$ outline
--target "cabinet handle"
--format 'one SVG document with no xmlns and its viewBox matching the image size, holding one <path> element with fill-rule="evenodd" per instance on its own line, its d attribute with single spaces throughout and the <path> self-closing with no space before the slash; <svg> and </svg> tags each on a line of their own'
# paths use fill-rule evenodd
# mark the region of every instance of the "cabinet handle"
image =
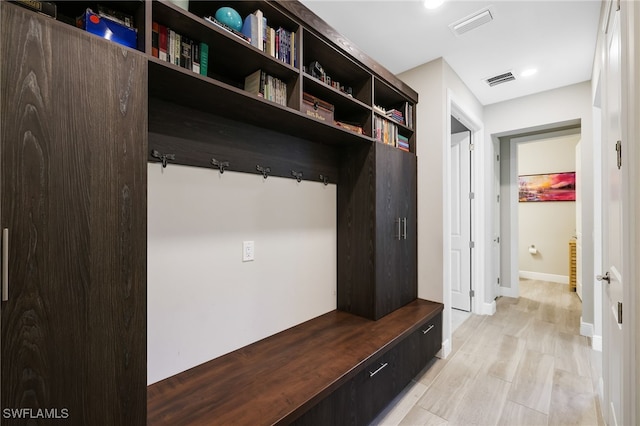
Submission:
<svg viewBox="0 0 640 426">
<path fill-rule="evenodd" d="M 422 330 L 423 335 L 424 334 L 426 334 L 435 327 L 434 326 L 433 324 L 429 326 L 426 330 Z"/>
<path fill-rule="evenodd" d="M 387 364 L 389 363 L 381 363 L 379 368 L 378 368 L 374 371 L 373 372 L 369 372 L 370 378 L 372 377 L 382 370 L 389 365 Z"/>
<path fill-rule="evenodd" d="M 398 218 L 397 221 L 397 240 L 401 240 L 401 218 Z"/>
<path fill-rule="evenodd" d="M 2 230 L 2 301 L 7 301 L 9 297 L 8 293 L 9 285 L 9 276 L 8 272 L 9 256 L 9 231 L 7 227 Z"/>
<path fill-rule="evenodd" d="M 403 230 L 402 237 L 405 241 L 407 238 L 407 221 L 406 217 L 402 219 L 403 226 Z"/>
</svg>

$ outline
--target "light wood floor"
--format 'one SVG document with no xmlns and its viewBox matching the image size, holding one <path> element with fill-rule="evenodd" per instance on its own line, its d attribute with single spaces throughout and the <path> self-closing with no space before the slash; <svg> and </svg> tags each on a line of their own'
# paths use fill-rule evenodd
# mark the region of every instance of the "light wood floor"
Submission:
<svg viewBox="0 0 640 426">
<path fill-rule="evenodd" d="M 604 425 L 596 391 L 599 373 L 596 367 L 600 355 L 591 350 L 588 339 L 579 335 L 581 304 L 575 292 L 569 292 L 567 285 L 531 280 L 521 280 L 519 299 L 502 297 L 497 300 L 497 313 L 492 316 L 472 315 L 456 329 L 452 339 L 452 352 L 447 359 L 435 359 L 371 425 L 500 425 L 513 426 L 536 425 L 570 425 L 591 426 Z"/>
</svg>

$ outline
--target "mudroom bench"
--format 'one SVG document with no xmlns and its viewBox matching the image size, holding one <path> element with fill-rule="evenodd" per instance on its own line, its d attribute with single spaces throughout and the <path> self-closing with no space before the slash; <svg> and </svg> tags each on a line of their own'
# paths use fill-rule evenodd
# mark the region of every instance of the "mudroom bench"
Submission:
<svg viewBox="0 0 640 426">
<path fill-rule="evenodd" d="M 149 386 L 147 394 L 148 406 L 147 425 L 263 425 L 282 424 L 339 425 L 344 424 L 367 425 L 428 363 L 441 348 L 442 334 L 442 304 L 418 299 L 376 321 L 335 310 Z"/>
</svg>

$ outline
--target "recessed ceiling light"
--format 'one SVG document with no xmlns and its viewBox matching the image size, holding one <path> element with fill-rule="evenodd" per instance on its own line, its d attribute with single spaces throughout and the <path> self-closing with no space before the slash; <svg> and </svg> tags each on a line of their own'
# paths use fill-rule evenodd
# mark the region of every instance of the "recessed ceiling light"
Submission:
<svg viewBox="0 0 640 426">
<path fill-rule="evenodd" d="M 439 7 L 443 4 L 445 0 L 424 0 L 424 7 L 428 9 L 435 9 Z"/>
<path fill-rule="evenodd" d="M 528 77 L 533 75 L 537 73 L 538 70 L 534 68 L 530 68 L 532 69 L 527 69 L 521 72 L 521 76 L 524 77 Z"/>
</svg>

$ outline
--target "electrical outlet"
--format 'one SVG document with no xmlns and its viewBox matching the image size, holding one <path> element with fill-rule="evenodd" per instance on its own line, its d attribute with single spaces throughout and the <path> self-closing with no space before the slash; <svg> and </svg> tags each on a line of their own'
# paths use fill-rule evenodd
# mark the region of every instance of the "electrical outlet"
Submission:
<svg viewBox="0 0 640 426">
<path fill-rule="evenodd" d="M 254 261 L 255 249 L 254 241 L 243 241 L 243 262 Z"/>
</svg>

